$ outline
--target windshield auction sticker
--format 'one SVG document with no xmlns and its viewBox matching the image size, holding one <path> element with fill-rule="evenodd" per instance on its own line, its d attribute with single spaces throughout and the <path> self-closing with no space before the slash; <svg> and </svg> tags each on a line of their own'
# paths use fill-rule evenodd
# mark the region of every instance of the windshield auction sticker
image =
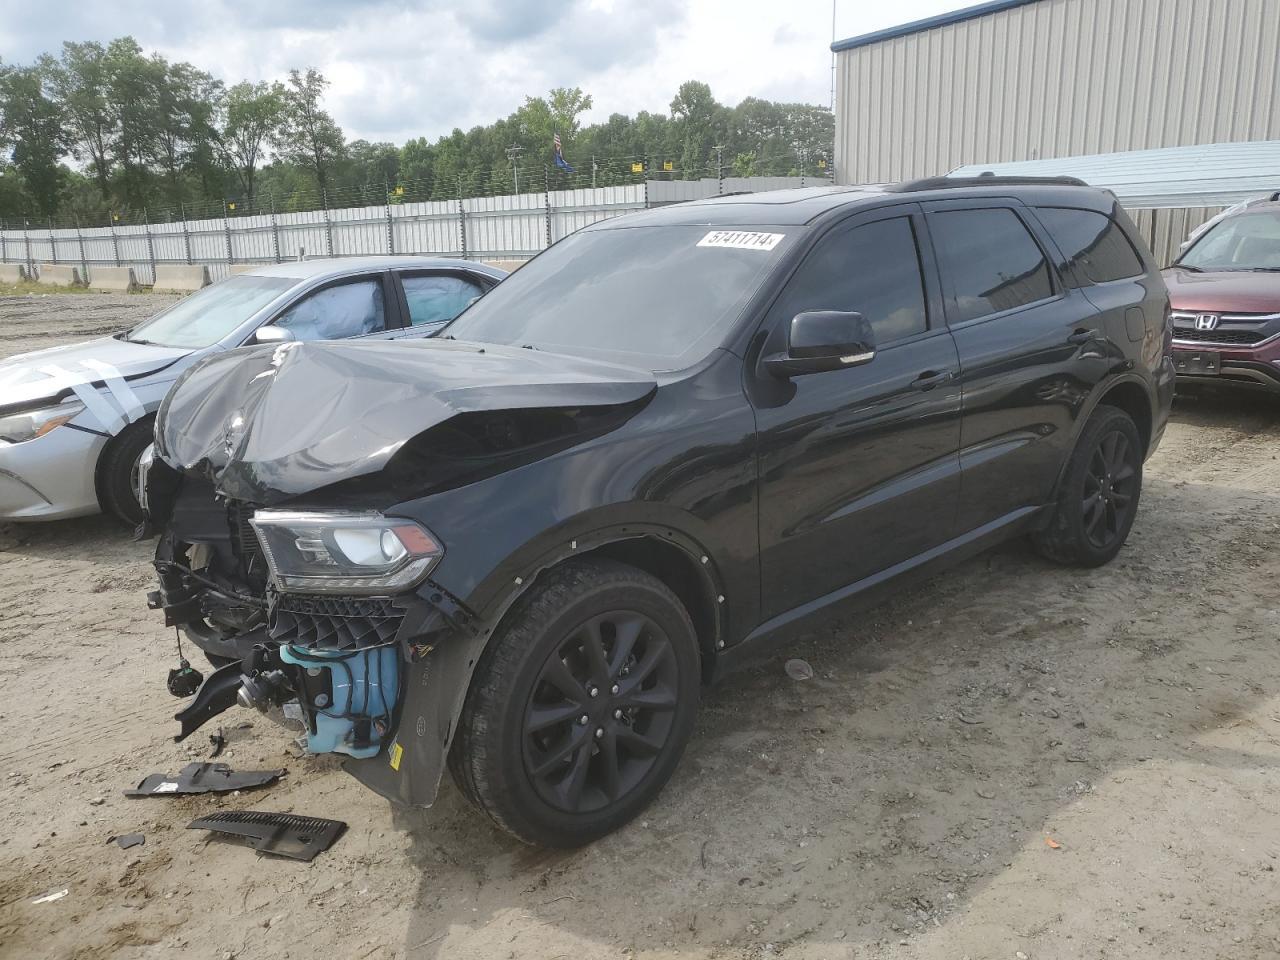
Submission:
<svg viewBox="0 0 1280 960">
<path fill-rule="evenodd" d="M 713 247 L 772 251 L 784 238 L 785 234 L 741 231 L 713 231 L 708 233 L 697 243 L 697 247 Z"/>
</svg>

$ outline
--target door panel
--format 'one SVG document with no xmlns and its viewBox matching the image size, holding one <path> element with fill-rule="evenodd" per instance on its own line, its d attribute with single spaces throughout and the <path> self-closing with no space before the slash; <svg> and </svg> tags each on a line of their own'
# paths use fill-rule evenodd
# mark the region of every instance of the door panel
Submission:
<svg viewBox="0 0 1280 960">
<path fill-rule="evenodd" d="M 1079 289 L 1066 289 L 1047 252 L 1054 250 L 1039 224 L 1008 201 L 950 201 L 926 205 L 929 233 L 938 262 L 960 362 L 964 412 L 961 433 L 962 494 L 956 532 L 961 534 L 1023 507 L 1047 503 L 1073 441 L 1075 421 L 1095 385 L 1104 377 L 1114 358 L 1104 320 Z"/>
<path fill-rule="evenodd" d="M 948 540 L 952 534 L 959 493 L 960 396 L 956 347 L 941 321 L 938 291 L 929 270 L 923 279 L 909 218 L 899 207 L 893 216 L 864 217 L 821 238 L 785 287 L 767 318 L 762 354 L 782 348 L 791 316 L 808 309 L 857 310 L 865 314 L 879 337 L 896 338 L 878 344 L 875 358 L 862 366 L 777 380 L 758 372 L 748 390 L 756 409 L 759 459 L 762 616 L 768 618 L 818 598 Z"/>
</svg>

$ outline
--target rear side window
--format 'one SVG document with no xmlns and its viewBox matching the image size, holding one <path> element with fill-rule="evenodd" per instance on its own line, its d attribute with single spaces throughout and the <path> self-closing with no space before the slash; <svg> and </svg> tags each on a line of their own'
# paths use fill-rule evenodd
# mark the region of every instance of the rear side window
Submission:
<svg viewBox="0 0 1280 960">
<path fill-rule="evenodd" d="M 929 215 L 929 226 L 940 265 L 949 278 L 957 323 L 1012 309 L 1051 297 L 1053 290 L 1049 266 L 1038 244 L 1017 215 L 1008 208 L 985 208 L 981 209 L 940 211 Z"/>
<path fill-rule="evenodd" d="M 785 289 L 777 309 L 779 315 L 789 318 L 803 311 L 818 310 L 859 311 L 869 320 L 879 345 L 921 333 L 928 328 L 922 275 L 913 227 L 907 216 L 869 223 L 824 237 L 806 258 Z"/>
<path fill-rule="evenodd" d="M 1144 275 L 1145 270 L 1138 255 L 1118 224 L 1108 216 L 1092 211 L 1064 208 L 1036 208 L 1036 212 L 1058 244 L 1070 265 L 1078 269 L 1092 282 L 1101 283 Z"/>
</svg>

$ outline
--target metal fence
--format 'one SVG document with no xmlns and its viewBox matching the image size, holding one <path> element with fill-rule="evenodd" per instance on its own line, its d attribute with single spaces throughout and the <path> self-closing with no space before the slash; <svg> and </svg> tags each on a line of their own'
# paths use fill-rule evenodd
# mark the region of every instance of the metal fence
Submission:
<svg viewBox="0 0 1280 960">
<path fill-rule="evenodd" d="M 220 218 L 84 229 L 32 229 L 0 231 L 0 261 L 31 266 L 45 263 L 78 266 L 87 280 L 98 266 L 132 266 L 140 284 L 153 283 L 157 264 L 193 264 L 209 266 L 211 278 L 225 276 L 233 265 L 273 263 L 301 258 L 379 254 L 427 254 L 475 259 L 527 259 L 560 238 L 588 224 L 646 207 L 645 184 L 635 185 L 359 207 L 276 214 L 226 215 Z"/>
<path fill-rule="evenodd" d="M 91 281 L 96 266 L 131 266 L 140 284 L 153 283 L 157 264 L 206 265 L 213 280 L 229 274 L 233 266 L 272 263 L 301 258 L 382 254 L 423 254 L 475 259 L 527 259 L 563 237 L 591 223 L 649 207 L 727 193 L 815 185 L 813 178 L 758 177 L 646 182 L 622 186 L 543 191 L 535 193 L 399 203 L 298 212 L 237 214 L 227 209 L 222 217 L 90 228 L 0 230 L 0 262 L 26 264 L 28 268 L 45 263 L 78 266 L 84 279 Z M 1175 257 L 1188 232 L 1221 209 L 1216 207 L 1131 210 L 1158 262 L 1163 265 Z"/>
<path fill-rule="evenodd" d="M 156 265 L 206 265 L 213 280 L 228 275 L 233 266 L 272 263 L 302 258 L 386 254 L 422 254 L 475 259 L 528 259 L 563 237 L 591 223 L 668 202 L 706 197 L 733 191 L 771 189 L 805 185 L 804 178 L 709 178 L 680 184 L 674 192 L 671 183 L 654 181 L 628 185 L 376 205 L 284 213 L 236 213 L 227 207 L 221 217 L 89 228 L 26 228 L 0 230 L 0 262 L 25 264 L 29 270 L 43 263 L 78 266 L 85 281 L 91 281 L 95 267 L 129 266 L 143 286 L 154 282 Z"/>
</svg>

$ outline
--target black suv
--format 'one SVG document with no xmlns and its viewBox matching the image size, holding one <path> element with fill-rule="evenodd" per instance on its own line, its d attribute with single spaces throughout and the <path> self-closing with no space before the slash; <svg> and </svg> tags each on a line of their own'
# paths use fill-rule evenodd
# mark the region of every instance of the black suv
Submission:
<svg viewBox="0 0 1280 960">
<path fill-rule="evenodd" d="M 438 339 L 412 343 L 288 343 L 215 355 L 184 374 L 161 407 L 145 492 L 161 587 L 150 600 L 219 666 L 179 717 L 183 736 L 232 703 L 288 706 L 304 722 L 311 751 L 347 753 L 347 769 L 376 792 L 406 804 L 431 805 L 446 765 L 465 796 L 526 842 L 567 847 L 597 838 L 637 815 L 669 778 L 692 731 L 701 687 L 811 618 L 1016 535 L 1028 535 L 1049 559 L 1088 567 L 1108 562 L 1124 544 L 1138 506 L 1144 462 L 1164 432 L 1174 383 L 1166 286 L 1114 197 L 1076 182 L 990 179 L 922 181 L 881 190 L 815 189 L 732 197 L 659 209 L 595 224 L 559 242 L 468 309 Z"/>
</svg>

